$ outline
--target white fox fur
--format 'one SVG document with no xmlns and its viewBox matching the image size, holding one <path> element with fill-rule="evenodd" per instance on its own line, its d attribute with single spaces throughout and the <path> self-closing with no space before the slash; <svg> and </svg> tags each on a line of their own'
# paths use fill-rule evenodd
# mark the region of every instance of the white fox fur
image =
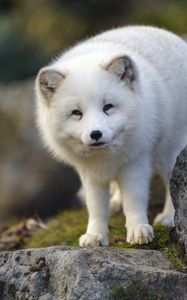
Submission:
<svg viewBox="0 0 187 300">
<path fill-rule="evenodd" d="M 77 45 L 61 55 L 57 60 L 39 72 L 36 82 L 37 104 L 37 121 L 40 131 L 45 143 L 55 156 L 74 167 L 79 173 L 86 197 L 86 203 L 89 215 L 87 231 L 79 240 L 80 246 L 108 245 L 109 191 L 109 184 L 114 180 L 119 188 L 113 198 L 116 205 L 121 201 L 126 220 L 127 234 L 127 242 L 140 244 L 151 242 L 153 238 L 153 229 L 148 222 L 147 211 L 150 180 L 154 172 L 158 172 L 164 180 L 166 187 L 166 202 L 162 213 L 156 217 L 155 222 L 167 225 L 173 225 L 174 210 L 169 191 L 169 179 L 177 155 L 187 142 L 187 45 L 183 40 L 168 31 L 156 28 L 144 26 L 130 26 L 104 32 Z"/>
</svg>

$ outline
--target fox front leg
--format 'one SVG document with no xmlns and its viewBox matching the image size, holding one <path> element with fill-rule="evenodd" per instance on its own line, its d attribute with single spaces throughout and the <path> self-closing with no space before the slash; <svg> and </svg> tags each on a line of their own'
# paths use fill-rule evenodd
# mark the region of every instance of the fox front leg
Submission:
<svg viewBox="0 0 187 300">
<path fill-rule="evenodd" d="M 127 167 L 123 171 L 123 168 L 120 172 L 119 178 L 119 182 L 122 198 L 123 211 L 126 217 L 127 239 L 127 243 L 138 244 L 147 244 L 153 240 L 153 228 L 148 224 L 147 210 L 150 178 L 151 176 L 151 167 L 149 161 L 141 158 L 141 160 L 132 163 Z"/>
<path fill-rule="evenodd" d="M 84 187 L 86 199 L 86 203 L 89 217 L 88 218 L 88 223 L 86 233 L 82 235 L 79 239 L 79 244 L 81 247 L 88 246 L 108 246 L 109 242 L 108 241 L 108 230 L 109 208 L 109 189 L 108 184 L 104 185 L 91 178 L 87 176 L 82 178 L 82 182 Z"/>
</svg>

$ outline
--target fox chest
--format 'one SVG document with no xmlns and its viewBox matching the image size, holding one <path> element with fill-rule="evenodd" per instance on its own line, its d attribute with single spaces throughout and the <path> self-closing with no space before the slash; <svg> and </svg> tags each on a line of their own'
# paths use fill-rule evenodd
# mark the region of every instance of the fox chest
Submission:
<svg viewBox="0 0 187 300">
<path fill-rule="evenodd" d="M 102 161 L 96 161 L 91 164 L 88 165 L 87 168 L 86 172 L 88 176 L 90 176 L 94 178 L 101 183 L 105 183 L 109 182 L 115 178 L 116 178 L 117 175 L 122 166 L 122 162 L 116 159 L 110 159 L 112 160 Z"/>
</svg>

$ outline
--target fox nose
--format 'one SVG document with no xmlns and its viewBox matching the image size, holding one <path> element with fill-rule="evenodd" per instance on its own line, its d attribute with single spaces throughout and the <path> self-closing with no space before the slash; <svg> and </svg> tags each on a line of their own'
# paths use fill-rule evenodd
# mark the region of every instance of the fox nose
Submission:
<svg viewBox="0 0 187 300">
<path fill-rule="evenodd" d="M 102 132 L 99 130 L 95 130 L 91 132 L 90 136 L 91 138 L 96 140 L 97 142 L 102 136 Z"/>
</svg>

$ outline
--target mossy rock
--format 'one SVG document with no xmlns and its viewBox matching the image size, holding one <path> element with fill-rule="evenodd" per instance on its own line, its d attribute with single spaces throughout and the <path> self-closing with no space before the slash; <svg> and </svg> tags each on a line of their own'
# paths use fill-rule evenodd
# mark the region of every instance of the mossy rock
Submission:
<svg viewBox="0 0 187 300">
<path fill-rule="evenodd" d="M 81 208 L 81 209 L 65 211 L 58 214 L 57 217 L 49 221 L 48 225 L 48 229 L 44 231 L 36 233 L 27 243 L 26 247 L 35 248 L 56 245 L 74 246 L 78 247 L 78 240 L 81 234 L 85 233 L 88 218 L 87 213 L 85 209 Z M 172 262 L 175 268 L 179 271 L 183 266 L 183 262 L 180 247 L 175 243 L 171 241 L 170 234 L 170 229 L 162 225 L 158 225 L 154 227 L 155 235 L 153 242 L 147 245 L 140 245 L 130 244 L 126 243 L 126 230 L 124 226 L 125 222 L 125 218 L 122 214 L 118 214 L 111 217 L 109 223 L 110 234 L 109 236 L 110 246 L 124 249 L 131 248 L 142 249 L 159 250 L 165 253 Z"/>
</svg>

